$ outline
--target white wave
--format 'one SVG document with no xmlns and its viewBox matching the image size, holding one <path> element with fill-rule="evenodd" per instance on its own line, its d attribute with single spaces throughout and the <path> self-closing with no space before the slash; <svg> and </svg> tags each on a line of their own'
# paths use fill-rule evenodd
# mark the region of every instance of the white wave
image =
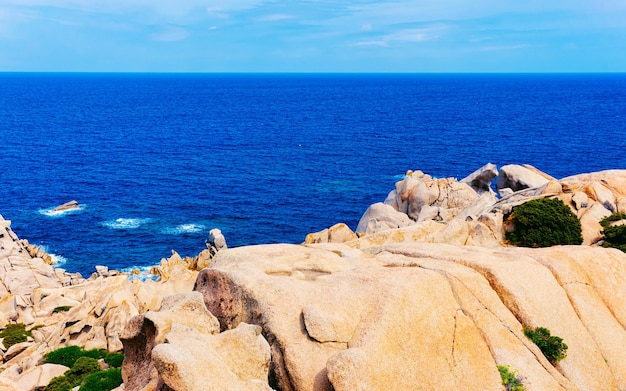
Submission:
<svg viewBox="0 0 626 391">
<path fill-rule="evenodd" d="M 78 206 L 77 207 L 63 210 L 57 210 L 55 209 L 56 207 L 44 209 L 39 209 L 38 212 L 40 214 L 49 217 L 53 217 L 53 218 L 65 216 L 65 215 L 77 213 L 82 211 L 85 209 L 86 205 L 82 204 Z"/>
<path fill-rule="evenodd" d="M 68 259 L 60 255 L 49 253 L 50 257 L 54 264 L 53 266 L 56 267 L 61 267 L 67 263 Z"/>
<path fill-rule="evenodd" d="M 159 277 L 157 275 L 150 273 L 152 266 L 133 266 L 125 268 L 119 270 L 120 272 L 129 274 L 129 279 L 138 279 L 142 281 L 151 280 L 155 280 Z"/>
<path fill-rule="evenodd" d="M 189 223 L 191 224 L 185 224 L 179 225 L 175 227 L 170 227 L 166 228 L 161 232 L 165 234 L 176 235 L 201 232 L 206 230 L 206 226 L 202 224 Z"/>
<path fill-rule="evenodd" d="M 68 259 L 60 255 L 54 254 L 49 252 L 49 247 L 46 245 L 38 245 L 49 255 L 50 255 L 54 267 L 61 267 L 65 264 L 67 263 Z"/>
<path fill-rule="evenodd" d="M 143 225 L 152 221 L 152 219 L 148 218 L 118 218 L 116 219 L 103 222 L 102 225 L 108 228 L 113 229 L 135 229 L 140 227 Z"/>
</svg>

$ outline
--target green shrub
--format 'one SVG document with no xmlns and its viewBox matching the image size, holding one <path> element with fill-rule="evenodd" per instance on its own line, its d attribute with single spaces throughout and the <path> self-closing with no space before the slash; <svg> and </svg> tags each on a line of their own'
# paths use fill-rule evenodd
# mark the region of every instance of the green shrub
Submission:
<svg viewBox="0 0 626 391">
<path fill-rule="evenodd" d="M 89 357 L 97 360 L 106 356 L 106 351 L 103 349 L 94 349 L 87 351 L 78 346 L 67 346 L 48 353 L 45 357 L 45 362 L 63 365 L 71 368 L 80 357 Z"/>
<path fill-rule="evenodd" d="M 70 391 L 73 387 L 69 380 L 64 376 L 57 376 L 59 377 L 54 377 L 44 389 L 44 391 Z"/>
<path fill-rule="evenodd" d="M 66 312 L 70 310 L 73 307 L 71 306 L 58 306 L 53 309 L 52 313 Z"/>
<path fill-rule="evenodd" d="M 8 324 L 4 330 L 0 331 L 0 338 L 3 338 L 3 345 L 7 348 L 18 343 L 26 342 L 28 337 L 32 335 L 30 331 L 26 331 L 25 327 L 27 327 L 22 323 L 17 323 L 15 324 Z"/>
<path fill-rule="evenodd" d="M 505 234 L 507 239 L 512 245 L 526 247 L 547 247 L 555 245 L 579 245 L 583 241 L 580 221 L 570 208 L 559 199 L 544 198 L 532 200 L 513 208 L 511 213 L 506 220 L 513 224 L 513 230 Z"/>
<path fill-rule="evenodd" d="M 85 376 L 102 370 L 99 364 L 97 359 L 85 356 L 78 358 L 72 368 L 64 373 L 64 376 L 75 386 L 81 383 L 82 380 Z"/>
<path fill-rule="evenodd" d="M 534 329 L 524 327 L 524 334 L 538 346 L 544 355 L 553 365 L 566 357 L 566 353 L 568 346 L 563 342 L 562 338 L 555 336 L 551 336 L 550 331 L 551 330 L 541 327 Z"/>
<path fill-rule="evenodd" d="M 84 350 L 78 346 L 66 346 L 50 352 L 46 354 L 44 361 L 47 363 L 51 363 L 63 365 L 71 368 L 74 364 L 78 358 L 82 357 Z"/>
<path fill-rule="evenodd" d="M 109 391 L 117 387 L 122 384 L 121 368 L 112 368 L 107 370 L 95 372 L 86 377 L 78 391 Z"/>
<path fill-rule="evenodd" d="M 521 377 L 517 375 L 517 371 L 510 371 L 510 366 L 504 366 L 498 365 L 498 369 L 500 373 L 501 379 L 506 391 L 523 391 L 524 389 L 523 383 Z"/>
<path fill-rule="evenodd" d="M 612 222 L 623 220 L 626 220 L 626 213 L 614 213 L 604 218 L 600 222 L 603 228 L 602 234 L 604 235 L 604 240 L 603 247 L 607 247 L 616 248 L 626 253 L 626 224 L 611 226 Z"/>
<path fill-rule="evenodd" d="M 111 367 L 116 368 L 121 367 L 124 359 L 124 355 L 122 353 L 112 352 L 110 353 L 109 353 L 104 357 L 104 361 Z"/>
</svg>

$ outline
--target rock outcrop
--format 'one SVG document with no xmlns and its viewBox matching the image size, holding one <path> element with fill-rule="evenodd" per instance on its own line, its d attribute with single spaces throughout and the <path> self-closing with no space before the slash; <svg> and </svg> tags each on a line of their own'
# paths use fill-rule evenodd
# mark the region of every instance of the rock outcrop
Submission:
<svg viewBox="0 0 626 391">
<path fill-rule="evenodd" d="M 327 243 L 307 246 L 285 245 L 265 245 L 231 249 L 219 253 L 210 268 L 201 271 L 195 289 L 203 293 L 205 305 L 218 318 L 222 330 L 231 330 L 243 323 L 258 324 L 271 347 L 272 355 L 270 385 L 279 390 L 308 390 L 501 389 L 497 365 L 508 365 L 522 373 L 528 390 L 618 390 L 626 387 L 626 366 L 620 358 L 626 346 L 624 309 L 626 305 L 626 255 L 616 250 L 575 246 L 540 249 L 505 248 L 495 251 L 478 247 L 462 247 L 443 244 L 406 244 L 377 246 L 356 250 L 345 245 Z M 547 327 L 570 346 L 567 358 L 553 367 L 523 334 L 523 325 L 531 327 Z"/>
<path fill-rule="evenodd" d="M 270 358 L 270 347 L 262 336 L 260 327 L 241 323 L 235 328 L 220 334 L 220 327 L 218 321 L 205 307 L 202 295 L 196 291 L 171 296 L 165 299 L 159 311 L 149 311 L 143 315 L 139 315 L 131 319 L 123 337 L 125 356 L 123 371 L 125 391 L 144 390 L 211 390 L 215 389 L 228 390 L 270 390 L 267 381 Z"/>
</svg>

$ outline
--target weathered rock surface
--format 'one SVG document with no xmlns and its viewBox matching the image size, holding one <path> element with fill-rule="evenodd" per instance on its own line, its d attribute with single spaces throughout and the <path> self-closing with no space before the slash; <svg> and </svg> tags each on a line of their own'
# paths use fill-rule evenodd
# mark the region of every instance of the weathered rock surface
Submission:
<svg viewBox="0 0 626 391">
<path fill-rule="evenodd" d="M 502 389 L 496 365 L 510 365 L 522 375 L 528 390 L 619 390 L 626 387 L 624 376 L 626 365 L 619 357 L 626 348 L 625 314 L 626 302 L 626 255 L 616 250 L 575 246 L 540 249 L 503 248 L 499 250 L 443 244 L 401 244 L 365 247 L 357 250 L 342 244 L 325 244 L 307 246 L 285 245 L 252 246 L 221 251 L 210 267 L 199 274 L 195 289 L 203 293 L 206 306 L 219 319 L 222 330 L 233 329 L 243 322 L 260 325 L 272 351 L 270 386 L 285 390 Z M 523 334 L 523 325 L 547 327 L 570 346 L 567 358 L 554 367 Z"/>
<path fill-rule="evenodd" d="M 80 205 L 79 204 L 76 200 L 72 200 L 72 201 L 67 202 L 56 207 L 51 210 L 55 211 L 59 211 L 58 212 L 71 210 L 80 209 Z"/>
<path fill-rule="evenodd" d="M 322 243 L 342 243 L 356 239 L 357 239 L 357 235 L 344 223 L 339 223 L 331 227 L 323 230 L 319 232 L 313 233 L 308 234 L 305 239 L 305 244 Z"/>
<path fill-rule="evenodd" d="M 166 297 L 160 311 L 150 311 L 131 320 L 123 338 L 125 355 L 123 370 L 125 390 L 210 390 L 214 389 L 227 390 L 269 390 L 267 380 L 270 357 L 269 345 L 261 335 L 261 327 L 241 323 L 235 329 L 219 334 L 220 329 L 218 321 L 205 307 L 202 295 L 196 291 Z"/>
<path fill-rule="evenodd" d="M 63 346 L 78 345 L 87 349 L 99 348 L 117 352 L 123 348 L 119 337 L 129 319 L 138 314 L 159 308 L 163 298 L 178 292 L 190 292 L 198 274 L 181 265 L 168 265 L 162 269 L 167 277 L 157 281 L 141 281 L 100 266 L 92 277 L 86 280 L 79 275 L 67 273 L 61 269 L 55 269 L 41 258 L 31 256 L 28 243 L 20 239 L 10 230 L 10 222 L 0 218 L 0 328 L 4 328 L 8 323 L 25 323 L 27 331 L 32 329 L 32 339 L 3 350 L 0 379 L 18 383 L 20 374 L 30 373 L 42 360 L 45 353 Z"/>
<path fill-rule="evenodd" d="M 541 186 L 554 179 L 550 176 L 538 170 L 534 167 L 529 165 L 515 165 L 506 165 L 500 168 L 496 182 L 496 189 L 500 190 L 505 189 L 510 189 L 514 192 L 529 188 L 535 188 Z"/>
</svg>

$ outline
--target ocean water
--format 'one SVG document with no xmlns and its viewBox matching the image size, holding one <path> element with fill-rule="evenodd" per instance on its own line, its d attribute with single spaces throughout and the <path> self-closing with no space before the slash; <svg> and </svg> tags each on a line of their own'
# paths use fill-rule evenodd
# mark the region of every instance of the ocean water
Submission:
<svg viewBox="0 0 626 391">
<path fill-rule="evenodd" d="M 307 234 L 343 221 L 354 229 L 369 204 L 381 201 L 408 169 L 421 170 L 434 176 L 462 178 L 485 164 L 529 163 L 556 177 L 607 169 L 626 168 L 626 74 L 474 74 L 22 74 L 0 73 L 0 211 L 20 237 L 44 246 L 61 260 L 62 267 L 89 275 L 99 263 L 118 269 L 156 264 L 174 248 L 182 255 L 194 255 L 201 251 L 210 228 L 221 228 L 230 246 L 277 242 L 300 243 Z M 82 209 L 68 213 L 51 213 L 51 207 L 76 199 Z"/>
</svg>

